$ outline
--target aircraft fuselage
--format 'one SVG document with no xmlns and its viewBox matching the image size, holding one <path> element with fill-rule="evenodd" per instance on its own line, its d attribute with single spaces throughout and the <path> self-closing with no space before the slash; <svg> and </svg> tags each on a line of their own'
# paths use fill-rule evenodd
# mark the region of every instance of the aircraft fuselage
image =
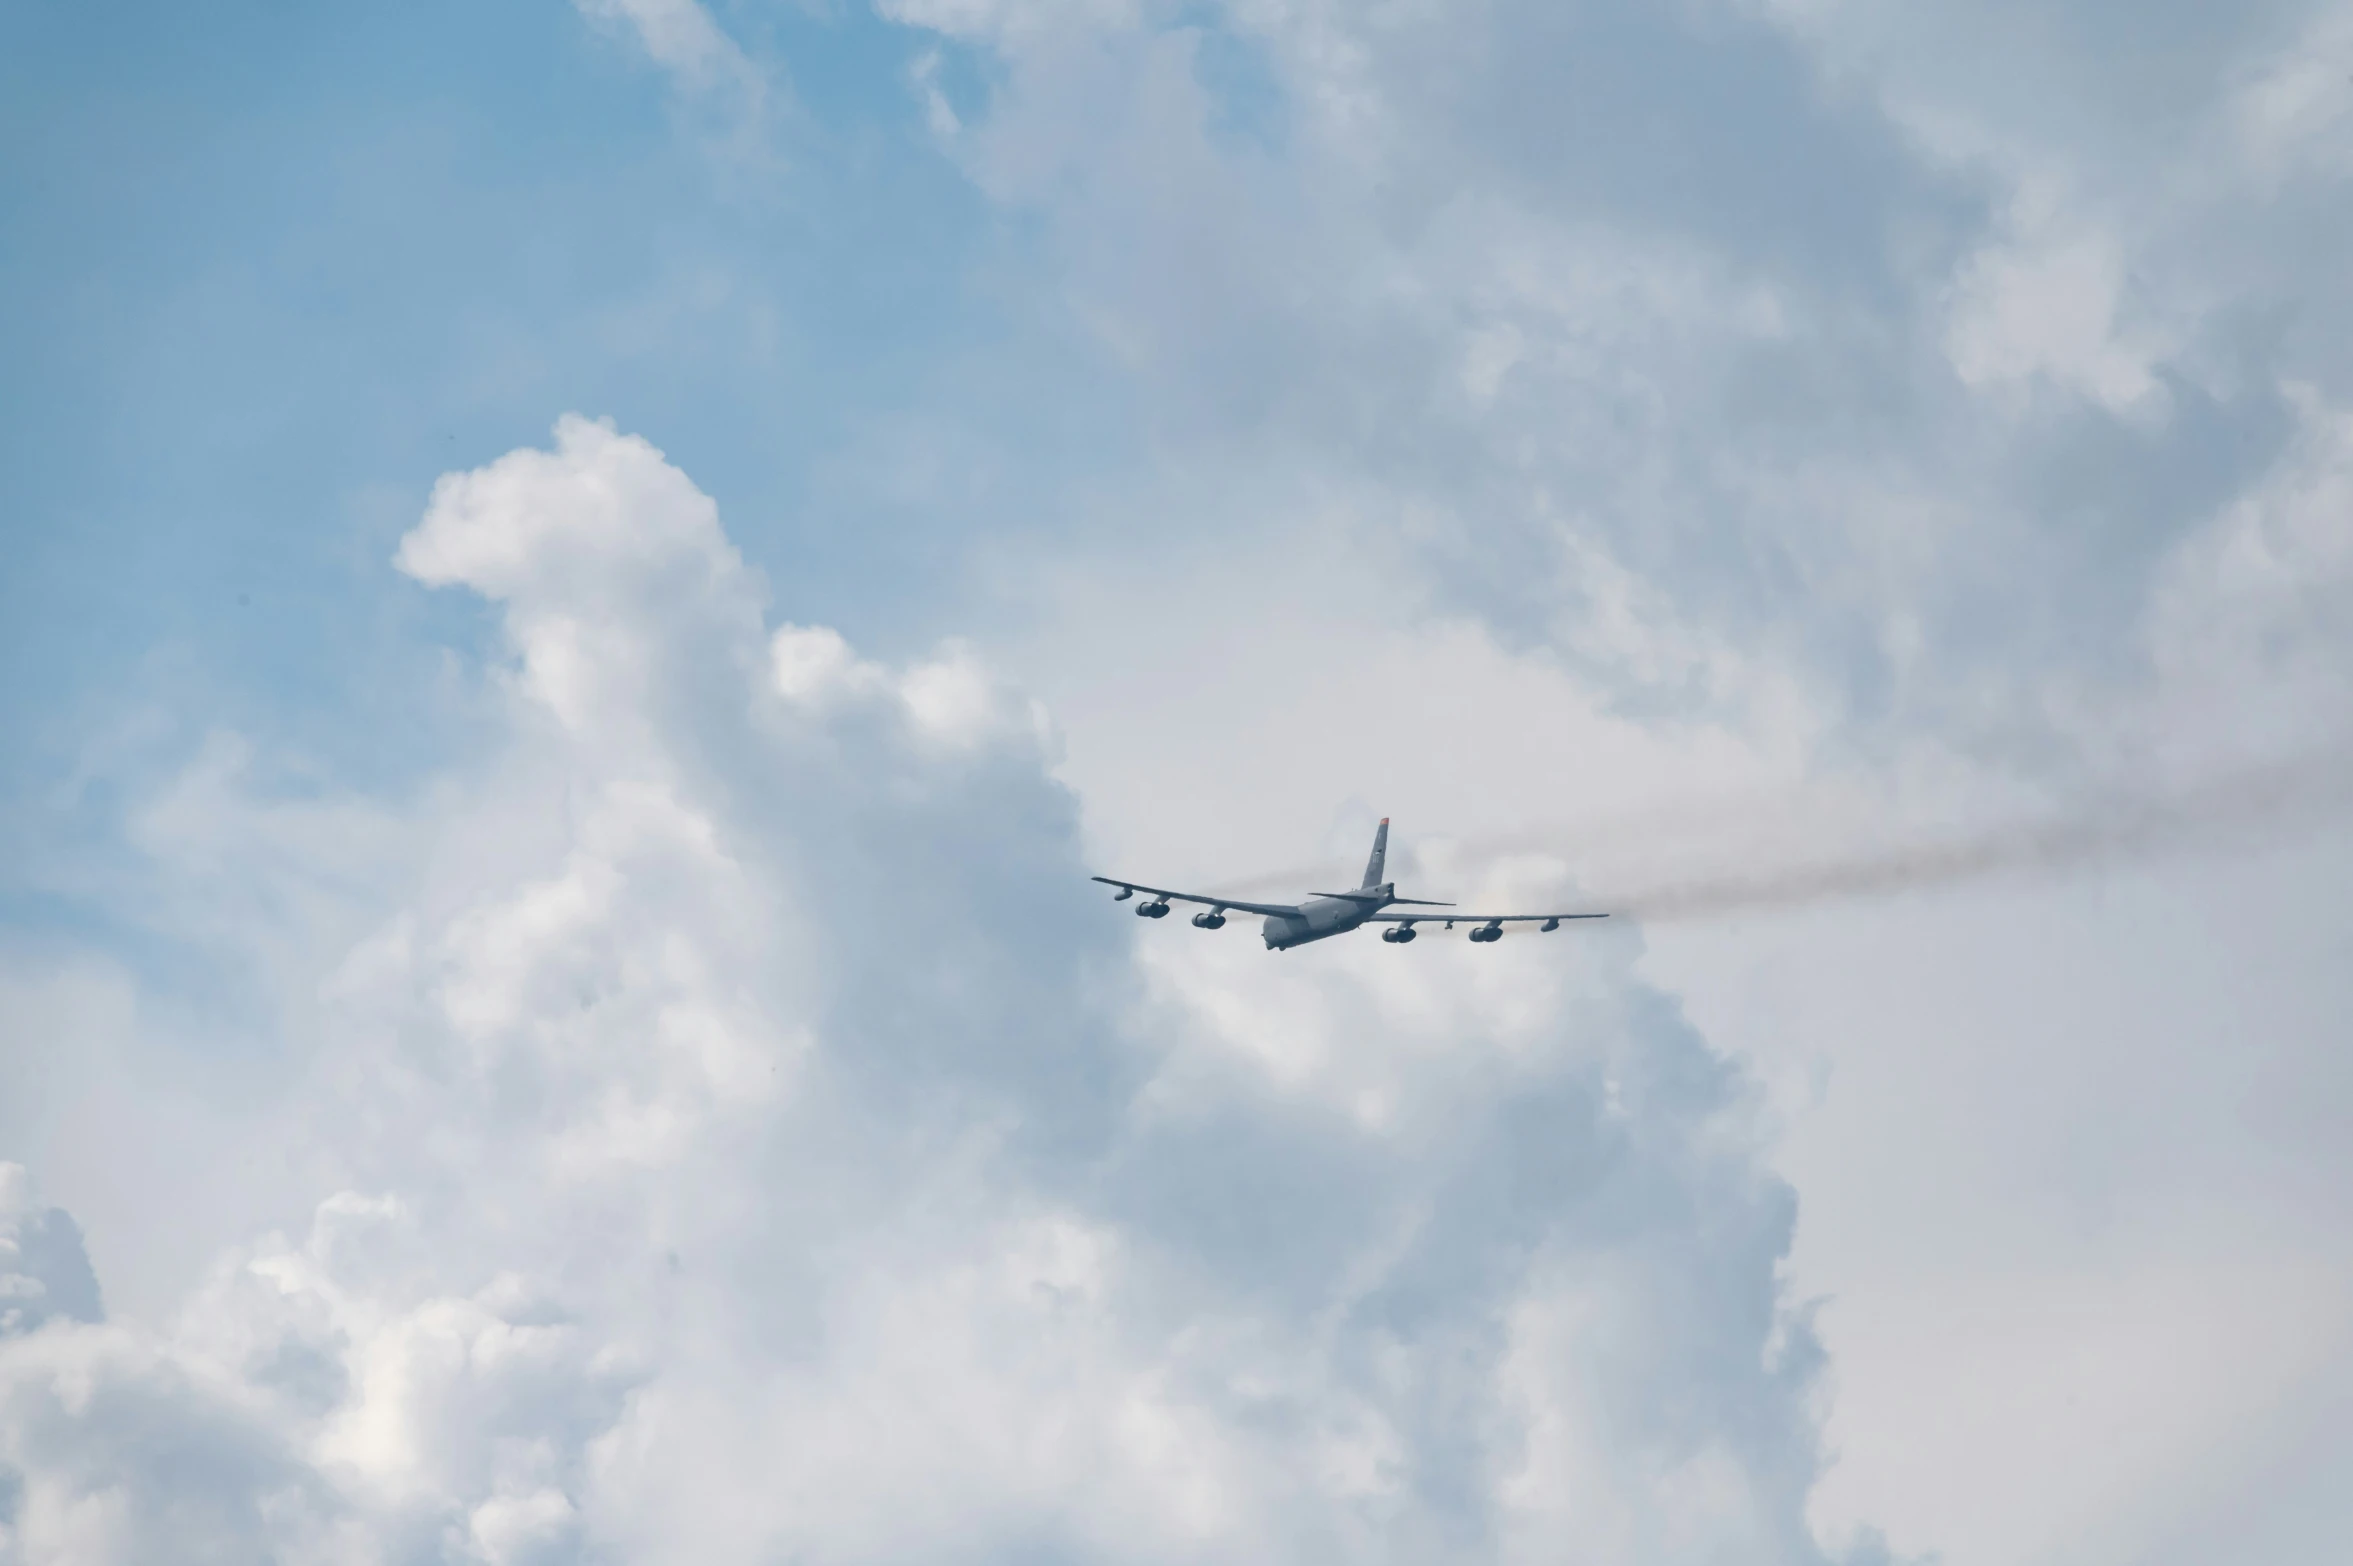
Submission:
<svg viewBox="0 0 2353 1566">
<path fill-rule="evenodd" d="M 1287 949 L 1355 930 L 1392 901 L 1390 885 L 1367 889 L 1367 895 L 1350 898 L 1323 896 L 1307 899 L 1289 914 L 1268 916 L 1261 927 L 1265 944 L 1269 950 Z"/>
</svg>

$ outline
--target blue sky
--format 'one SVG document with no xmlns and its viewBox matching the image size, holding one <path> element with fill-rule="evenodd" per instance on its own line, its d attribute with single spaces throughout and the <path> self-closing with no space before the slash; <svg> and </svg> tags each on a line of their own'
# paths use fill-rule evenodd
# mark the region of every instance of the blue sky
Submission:
<svg viewBox="0 0 2353 1566">
<path fill-rule="evenodd" d="M 91 13 L 24 8 L 10 20 L 8 138 L 11 533 L 8 627 L 13 729 L 70 745 L 75 714 L 192 680 L 213 696 L 301 714 L 314 745 L 359 747 L 367 766 L 402 765 L 399 747 L 367 746 L 418 721 L 381 663 L 463 628 L 382 569 L 436 475 L 543 433 L 552 407 L 590 406 L 673 444 L 728 506 L 755 555 L 786 548 L 834 617 L 904 637 L 954 569 L 933 522 L 825 490 L 825 459 L 882 412 L 917 405 L 962 356 L 1012 331 L 1023 301 L 988 289 L 990 260 L 1020 246 L 929 143 L 905 77 L 923 42 L 860 13 L 769 18 L 762 54 L 789 69 L 791 102 L 757 171 L 712 157 L 689 104 L 626 41 L 563 5 L 291 16 L 279 7 Z"/>
<path fill-rule="evenodd" d="M 952 1559 L 2087 1563 L 2334 1558 L 2352 1383 L 2345 747 L 2353 735 L 2352 13 L 2338 0 L 2211 6 L 1244 0 L 582 0 L 496 8 L 10 7 L 0 26 L 0 451 L 8 564 L 0 585 L 0 1563 L 242 1557 L 489 1562 Z M 1264 951 L 1097 903 L 1095 870 L 1185 882 L 1352 872 L 1381 816 L 1417 895 L 1609 905 L 1620 919 L 1543 941 Z M 1884 896 L 1818 896 L 1862 864 Z"/>
</svg>

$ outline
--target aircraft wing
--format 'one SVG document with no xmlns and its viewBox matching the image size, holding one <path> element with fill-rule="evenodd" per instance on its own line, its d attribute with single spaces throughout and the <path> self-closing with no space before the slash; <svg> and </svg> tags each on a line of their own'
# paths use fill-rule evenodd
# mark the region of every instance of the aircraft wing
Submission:
<svg viewBox="0 0 2353 1566">
<path fill-rule="evenodd" d="M 1450 927 L 1457 923 L 1472 925 L 1500 925 L 1514 923 L 1540 923 L 1548 929 L 1563 921 L 1608 918 L 1610 914 L 1595 912 L 1495 915 L 1449 911 L 1439 913 L 1406 913 L 1382 912 L 1369 915 L 1365 922 L 1386 922 L 1420 924 L 1440 923 Z"/>
<path fill-rule="evenodd" d="M 1298 913 L 1297 906 L 1258 903 L 1164 889 L 1102 876 L 1094 876 L 1094 881 L 1120 888 L 1129 893 L 1141 892 L 1160 899 L 1202 904 L 1219 909 L 1269 916 L 1292 916 Z"/>
</svg>

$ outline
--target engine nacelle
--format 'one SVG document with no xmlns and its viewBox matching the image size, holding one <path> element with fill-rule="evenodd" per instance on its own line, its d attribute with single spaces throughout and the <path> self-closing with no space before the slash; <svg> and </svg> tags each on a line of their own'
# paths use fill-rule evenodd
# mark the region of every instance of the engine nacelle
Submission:
<svg viewBox="0 0 2353 1566">
<path fill-rule="evenodd" d="M 1468 938 L 1475 943 L 1491 943 L 1501 939 L 1503 932 L 1499 921 L 1482 925 L 1473 929 Z"/>
<path fill-rule="evenodd" d="M 1130 900 L 1135 894 L 1134 888 L 1122 886 L 1116 891 L 1113 897 L 1114 902 Z"/>
<path fill-rule="evenodd" d="M 1382 933 L 1380 938 L 1384 941 L 1393 944 L 1405 944 L 1415 940 L 1417 931 L 1409 924 Z"/>
<path fill-rule="evenodd" d="M 1223 928 L 1227 921 L 1221 911 L 1206 911 L 1193 916 L 1191 923 L 1198 928 L 1213 930 Z"/>
<path fill-rule="evenodd" d="M 1156 901 L 1140 904 L 1134 911 L 1140 917 L 1155 919 L 1166 917 L 1171 912 L 1170 905 L 1165 901 Z"/>
</svg>

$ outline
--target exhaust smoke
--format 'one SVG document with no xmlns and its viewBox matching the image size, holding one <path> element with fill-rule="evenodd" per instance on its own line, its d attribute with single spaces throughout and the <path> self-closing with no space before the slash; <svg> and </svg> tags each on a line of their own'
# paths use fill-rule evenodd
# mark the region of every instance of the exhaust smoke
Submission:
<svg viewBox="0 0 2353 1566">
<path fill-rule="evenodd" d="M 2337 748 L 2164 786 L 2120 782 L 2080 791 L 2063 805 L 1964 819 L 1895 818 L 1823 793 L 1705 802 L 1608 821 L 1550 826 L 1400 849 L 1415 886 L 1467 890 L 1507 861 L 1535 857 L 1557 860 L 1575 884 L 1574 903 L 1660 924 L 1926 891 L 2000 877 L 2053 877 L 2180 854 L 2251 851 L 2324 830 L 2353 816 L 2353 749 Z M 1226 886 L 1238 898 L 1312 884 L 1332 867 L 1311 865 Z"/>
</svg>

